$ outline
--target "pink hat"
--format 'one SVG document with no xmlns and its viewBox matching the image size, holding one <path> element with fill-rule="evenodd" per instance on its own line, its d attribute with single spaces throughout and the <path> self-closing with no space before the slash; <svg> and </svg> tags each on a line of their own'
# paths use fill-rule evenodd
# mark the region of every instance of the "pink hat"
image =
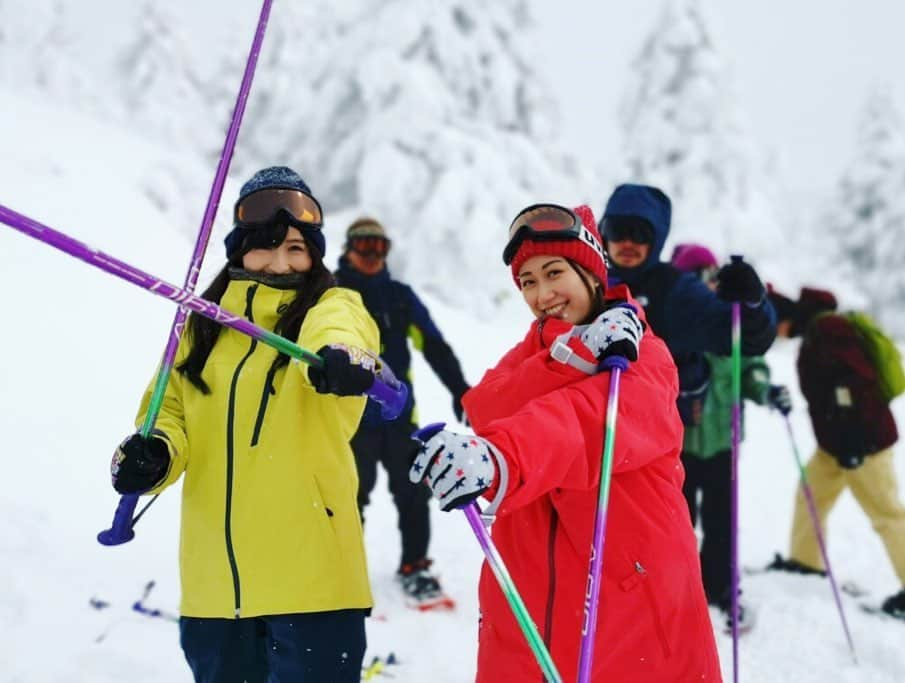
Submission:
<svg viewBox="0 0 905 683">
<path fill-rule="evenodd" d="M 681 271 L 689 272 L 700 270 L 706 268 L 717 266 L 718 262 L 712 251 L 703 245 L 692 243 L 684 243 L 675 246 L 671 259 L 671 264 Z"/>
</svg>

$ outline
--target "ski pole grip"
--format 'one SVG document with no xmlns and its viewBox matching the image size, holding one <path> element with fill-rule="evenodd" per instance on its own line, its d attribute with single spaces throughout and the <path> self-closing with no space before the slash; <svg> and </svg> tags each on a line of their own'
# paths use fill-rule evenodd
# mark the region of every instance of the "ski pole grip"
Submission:
<svg viewBox="0 0 905 683">
<path fill-rule="evenodd" d="M 444 429 L 446 424 L 445 422 L 438 422 L 434 423 L 431 423 L 419 429 L 412 433 L 411 438 L 424 442 L 425 442 Z"/>
<path fill-rule="evenodd" d="M 626 371 L 629 366 L 629 362 L 626 357 L 618 355 L 606 356 L 600 363 L 600 368 L 611 370 L 617 368 L 622 371 Z"/>
<path fill-rule="evenodd" d="M 132 523 L 134 511 L 139 499 L 138 494 L 127 494 L 122 496 L 116 509 L 111 527 L 98 533 L 97 539 L 100 544 L 107 546 L 121 545 L 130 541 L 135 537 Z"/>
<path fill-rule="evenodd" d="M 394 420 L 399 416 L 405 407 L 408 397 L 408 389 L 406 383 L 398 382 L 396 386 L 392 386 L 378 378 L 375 377 L 374 383 L 367 392 L 367 396 L 379 404 L 381 409 L 381 416 L 386 420 Z"/>
</svg>

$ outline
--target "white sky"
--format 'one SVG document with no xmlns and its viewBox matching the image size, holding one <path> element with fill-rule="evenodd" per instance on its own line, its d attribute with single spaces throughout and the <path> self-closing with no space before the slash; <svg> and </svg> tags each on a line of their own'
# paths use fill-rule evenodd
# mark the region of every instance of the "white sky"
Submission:
<svg viewBox="0 0 905 683">
<path fill-rule="evenodd" d="M 739 106 L 752 134 L 768 154 L 774 155 L 791 189 L 808 193 L 830 189 L 851 157 L 858 114 L 869 91 L 877 85 L 890 86 L 901 107 L 905 108 L 905 86 L 902 81 L 905 64 L 905 4 L 899 0 L 702 0 L 715 45 L 727 62 Z M 662 9 L 662 0 L 588 2 L 584 0 L 539 0 L 533 4 L 542 29 L 556 38 L 536 51 L 539 62 L 560 94 L 563 135 L 573 149 L 599 150 L 600 155 L 617 153 L 620 145 L 616 116 L 632 62 Z"/>
</svg>

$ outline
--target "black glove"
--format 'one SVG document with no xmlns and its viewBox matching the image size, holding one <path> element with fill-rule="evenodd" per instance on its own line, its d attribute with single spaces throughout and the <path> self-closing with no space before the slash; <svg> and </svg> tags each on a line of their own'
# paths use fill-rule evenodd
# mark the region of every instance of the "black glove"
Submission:
<svg viewBox="0 0 905 683">
<path fill-rule="evenodd" d="M 350 396 L 363 395 L 373 384 L 375 377 L 373 371 L 362 364 L 360 359 L 353 360 L 347 349 L 341 346 L 326 345 L 320 348 L 317 353 L 323 361 L 323 368 L 309 365 L 308 370 L 309 379 L 317 392 L 323 394 L 330 393 L 340 396 Z"/>
<path fill-rule="evenodd" d="M 772 385 L 768 388 L 767 397 L 767 404 L 779 411 L 782 415 L 787 416 L 790 412 L 792 407 L 790 394 L 787 387 L 783 385 Z"/>
<path fill-rule="evenodd" d="M 717 274 L 717 294 L 721 299 L 732 302 L 742 302 L 753 305 L 759 304 L 765 295 L 765 291 L 762 282 L 753 267 L 749 264 L 739 259 L 734 258 L 732 262 L 722 267 Z"/>
<path fill-rule="evenodd" d="M 846 426 L 839 433 L 839 437 L 838 452 L 832 452 L 835 458 L 840 466 L 845 469 L 852 470 L 857 469 L 864 461 L 867 450 L 858 432 L 850 427 Z"/>
<path fill-rule="evenodd" d="M 857 453 L 847 453 L 834 456 L 838 463 L 843 469 L 852 470 L 856 469 L 863 464 L 865 457 L 863 454 Z"/>
<path fill-rule="evenodd" d="M 468 425 L 467 419 L 465 415 L 464 408 L 462 404 L 462 398 L 465 392 L 471 387 L 465 386 L 462 390 L 455 392 L 452 399 L 452 406 L 455 417 L 461 423 Z"/>
<path fill-rule="evenodd" d="M 137 433 L 130 436 L 117 448 L 111 463 L 111 474 L 113 487 L 119 494 L 132 494 L 139 493 L 152 489 L 165 478 L 170 464 L 170 457 L 168 445 L 164 440 L 156 437 L 145 438 Z"/>
</svg>

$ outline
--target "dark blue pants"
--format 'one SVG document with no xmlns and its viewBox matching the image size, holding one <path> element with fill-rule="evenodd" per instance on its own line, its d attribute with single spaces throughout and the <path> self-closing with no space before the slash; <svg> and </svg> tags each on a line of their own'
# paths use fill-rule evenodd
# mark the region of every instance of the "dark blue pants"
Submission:
<svg viewBox="0 0 905 683">
<path fill-rule="evenodd" d="M 328 612 L 280 615 L 238 619 L 224 619 L 184 617 L 180 618 L 180 638 L 183 651 L 197 683 L 357 683 L 360 679 L 362 662 L 366 645 L 364 622 L 367 610 L 341 610 Z"/>
<path fill-rule="evenodd" d="M 700 520 L 702 533 L 700 556 L 703 583 L 708 601 L 713 604 L 726 604 L 731 588 L 731 451 L 722 451 L 707 459 L 702 459 L 683 453 L 682 460 L 686 474 L 683 490 L 691 515 L 692 527 Z M 700 507 L 697 502 L 697 491 L 701 492 Z"/>
<path fill-rule="evenodd" d="M 350 443 L 355 456 L 359 479 L 358 502 L 359 511 L 364 522 L 364 508 L 369 504 L 370 495 L 376 484 L 378 462 L 382 463 L 388 475 L 388 484 L 397 511 L 402 550 L 400 565 L 413 563 L 426 558 L 430 536 L 430 488 L 421 484 L 413 484 L 409 479 L 408 473 L 417 446 L 410 436 L 417 426 L 401 418 L 375 427 L 362 424 Z"/>
</svg>

